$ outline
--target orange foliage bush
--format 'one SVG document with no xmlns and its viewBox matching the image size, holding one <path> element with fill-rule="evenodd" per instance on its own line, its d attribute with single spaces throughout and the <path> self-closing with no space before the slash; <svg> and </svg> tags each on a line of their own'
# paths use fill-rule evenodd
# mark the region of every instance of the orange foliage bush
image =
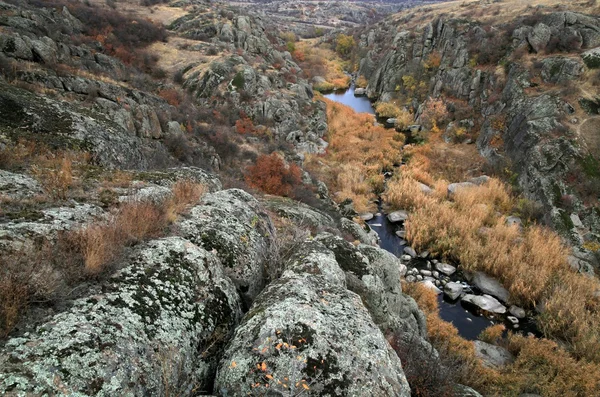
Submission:
<svg viewBox="0 0 600 397">
<path fill-rule="evenodd" d="M 167 101 L 170 105 L 175 106 L 179 106 L 181 102 L 181 97 L 179 93 L 176 89 L 161 89 L 158 93 L 158 95 Z"/>
<path fill-rule="evenodd" d="M 247 184 L 251 187 L 262 191 L 269 194 L 284 196 L 289 196 L 295 186 L 301 183 L 301 169 L 295 164 L 287 164 L 277 152 L 270 155 L 262 155 L 258 157 L 254 165 L 248 167 L 245 179 Z"/>
<path fill-rule="evenodd" d="M 236 121 L 235 125 L 235 129 L 237 133 L 242 134 L 246 134 L 255 132 L 255 127 L 252 120 L 248 117 L 244 115 L 241 118 Z"/>
</svg>

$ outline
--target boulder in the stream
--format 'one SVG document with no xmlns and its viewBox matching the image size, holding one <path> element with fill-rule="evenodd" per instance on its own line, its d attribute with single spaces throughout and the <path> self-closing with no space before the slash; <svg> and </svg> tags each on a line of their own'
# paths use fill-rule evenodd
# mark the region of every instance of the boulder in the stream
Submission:
<svg viewBox="0 0 600 397">
<path fill-rule="evenodd" d="M 417 257 L 417 254 L 415 250 L 411 247 L 407 247 L 409 246 L 405 247 L 404 246 L 403 252 L 407 254 L 408 255 L 413 258 Z"/>
<path fill-rule="evenodd" d="M 223 272 L 219 261 L 215 255 L 178 236 L 148 242 L 136 250 L 126 262 L 126 266 L 105 283 L 101 293 L 77 300 L 67 311 L 56 315 L 34 332 L 23 337 L 10 339 L 0 353 L 0 395 L 58 395 L 67 394 L 81 396 L 149 395 L 184 394 L 195 386 L 205 390 L 210 388 L 220 353 L 241 317 L 240 300 L 234 286 Z"/>
<path fill-rule="evenodd" d="M 499 281 L 489 276 L 482 272 L 474 272 L 469 278 L 472 284 L 480 290 L 485 294 L 491 295 L 499 299 L 504 302 L 508 302 L 509 298 L 509 294 L 508 290 L 501 285 Z"/>
<path fill-rule="evenodd" d="M 479 296 L 468 294 L 462 297 L 462 301 L 470 303 L 480 308 L 485 311 L 498 314 L 502 314 L 506 313 L 506 307 L 501 304 L 498 300 L 493 297 L 489 295 L 479 295 Z"/>
<path fill-rule="evenodd" d="M 429 280 L 426 280 L 421 282 L 422 285 L 436 293 L 438 295 L 442 293 L 442 291 L 435 285 L 433 281 Z"/>
<path fill-rule="evenodd" d="M 459 298 L 462 294 L 463 292 L 463 288 L 462 284 L 455 282 L 448 282 L 444 287 L 444 291 L 445 295 L 449 297 L 450 299 L 455 300 Z"/>
<path fill-rule="evenodd" d="M 367 231 L 362 227 L 358 224 L 346 218 L 341 218 L 341 231 L 351 234 L 350 235 L 361 243 L 371 245 L 377 245 L 379 238 L 376 232 L 372 230 Z"/>
<path fill-rule="evenodd" d="M 513 305 L 512 304 L 509 308 L 509 313 L 515 317 L 519 319 L 522 319 L 526 317 L 526 313 L 525 310 L 517 306 Z"/>
<path fill-rule="evenodd" d="M 446 275 L 446 276 L 450 276 L 456 272 L 456 268 L 454 266 L 444 263 L 437 262 L 435 265 L 436 270 Z"/>
<path fill-rule="evenodd" d="M 273 282 L 257 297 L 228 346 L 219 367 L 215 384 L 215 391 L 220 394 L 233 396 L 253 394 L 324 396 L 368 395 L 379 396 L 410 396 L 410 390 L 397 355 L 390 347 L 381 331 L 373 321 L 360 296 L 346 289 L 340 279 L 333 275 L 340 272 L 332 269 L 336 266 L 321 246 L 312 250 L 307 265 L 303 264 L 301 255 L 296 257 L 280 279 Z M 320 250 L 326 262 L 318 260 Z"/>
<path fill-rule="evenodd" d="M 406 211 L 398 210 L 400 211 L 395 211 L 387 215 L 389 222 L 393 223 L 397 223 L 406 221 L 408 218 L 408 214 Z"/>
<path fill-rule="evenodd" d="M 205 195 L 199 205 L 195 207 L 181 220 L 176 225 L 181 235 L 208 250 L 216 250 L 227 274 L 233 280 L 240 293 L 247 307 L 264 286 L 264 265 L 269 256 L 274 234 L 274 228 L 270 219 L 257 200 L 246 192 L 238 189 L 230 189 Z"/>
</svg>

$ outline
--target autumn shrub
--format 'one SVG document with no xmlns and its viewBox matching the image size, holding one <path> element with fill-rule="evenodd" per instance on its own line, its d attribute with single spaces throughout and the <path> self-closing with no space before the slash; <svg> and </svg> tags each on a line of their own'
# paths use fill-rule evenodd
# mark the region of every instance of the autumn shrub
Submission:
<svg viewBox="0 0 600 397">
<path fill-rule="evenodd" d="M 497 344 L 500 339 L 501 339 L 506 328 L 503 324 L 496 324 L 487 327 L 482 331 L 478 337 L 478 339 L 487 343 L 492 344 Z"/>
<path fill-rule="evenodd" d="M 170 105 L 174 106 L 178 106 L 181 102 L 182 101 L 181 94 L 177 89 L 171 88 L 166 88 L 159 90 L 158 95 L 167 101 Z"/>
<path fill-rule="evenodd" d="M 440 99 L 429 98 L 426 102 L 422 113 L 420 119 L 422 124 L 429 129 L 434 130 L 439 127 L 447 120 L 448 114 L 447 108 L 445 103 Z"/>
<path fill-rule="evenodd" d="M 66 199 L 70 190 L 77 182 L 74 167 L 87 164 L 90 158 L 89 154 L 81 152 L 61 151 L 50 152 L 44 150 L 42 154 L 31 157 L 32 162 L 31 169 L 32 174 L 40 183 L 47 194 L 56 199 Z"/>
<path fill-rule="evenodd" d="M 396 118 L 395 128 L 400 131 L 406 131 L 410 125 L 414 124 L 414 116 L 412 113 L 405 109 L 401 109 L 399 113 L 397 114 L 395 118 Z"/>
<path fill-rule="evenodd" d="M 275 152 L 270 155 L 262 155 L 258 157 L 254 165 L 247 167 L 245 179 L 247 184 L 251 187 L 262 191 L 269 194 L 284 196 L 289 196 L 295 185 L 301 184 L 301 170 L 296 164 L 287 164 L 281 156 Z"/>
<path fill-rule="evenodd" d="M 401 109 L 393 103 L 387 102 L 378 102 L 375 106 L 375 111 L 379 117 L 386 118 L 395 118 L 401 113 Z"/>
<path fill-rule="evenodd" d="M 357 88 L 366 88 L 368 84 L 368 81 L 364 75 L 360 75 L 356 80 L 355 84 Z"/>
</svg>

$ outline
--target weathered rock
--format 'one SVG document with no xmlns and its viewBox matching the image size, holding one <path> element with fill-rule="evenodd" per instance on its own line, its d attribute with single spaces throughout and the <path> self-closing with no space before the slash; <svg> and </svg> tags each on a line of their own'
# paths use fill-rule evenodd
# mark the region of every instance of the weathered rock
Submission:
<svg viewBox="0 0 600 397">
<path fill-rule="evenodd" d="M 330 282 L 323 275 L 299 274 L 289 270 L 279 279 L 270 284 L 256 300 L 236 332 L 226 351 L 219 368 L 214 389 L 222 395 L 243 395 L 259 392 L 295 394 L 300 392 L 309 396 L 369 395 L 386 396 L 410 396 L 410 389 L 401 368 L 401 363 L 364 307 L 360 297 L 340 286 Z M 350 336 L 353 343 L 347 343 Z"/>
<path fill-rule="evenodd" d="M 428 186 L 424 184 L 419 182 L 418 184 L 421 191 L 423 193 L 427 195 L 429 195 L 433 193 L 433 189 Z"/>
<path fill-rule="evenodd" d="M 34 333 L 22 338 L 15 338 L 8 341 L 0 356 L 0 393 L 45 394 L 62 394 L 67 390 L 80 396 L 95 395 L 164 395 L 172 392 L 188 394 L 192 387 L 209 388 L 220 353 L 241 316 L 239 297 L 231 281 L 224 275 L 218 260 L 214 255 L 181 238 L 173 237 L 150 242 L 139 248 L 127 261 L 128 265 L 112 277 L 104 286 L 101 294 L 77 300 L 69 310 L 55 316 Z"/>
<path fill-rule="evenodd" d="M 54 240 L 59 232 L 62 231 L 75 229 L 99 217 L 104 213 L 102 209 L 96 206 L 88 204 L 79 204 L 72 207 L 60 207 L 41 210 L 34 213 L 37 218 L 26 221 L 14 221 L 3 224 L 0 230 L 0 250 L 6 253 L 19 251 L 23 252 L 32 248 L 34 244 L 44 241 L 50 241 Z"/>
<path fill-rule="evenodd" d="M 549 42 L 552 35 L 552 31 L 546 24 L 542 23 L 538 23 L 534 28 L 528 35 L 527 39 L 534 51 L 538 53 L 546 48 Z"/>
<path fill-rule="evenodd" d="M 348 289 L 360 295 L 365 305 L 369 310 L 375 322 L 383 329 L 394 330 L 414 333 L 424 338 L 426 334 L 425 319 L 413 299 L 403 294 L 401 288 L 401 276 L 402 264 L 394 255 L 380 248 L 361 244 L 357 248 L 343 239 L 327 233 L 316 235 L 315 240 L 322 243 L 333 252 L 339 265 L 346 274 L 346 282 Z"/>
<path fill-rule="evenodd" d="M 389 222 L 394 223 L 403 222 L 407 220 L 408 218 L 408 213 L 405 211 L 400 211 L 402 210 L 398 211 L 395 211 L 387 215 Z"/>
<path fill-rule="evenodd" d="M 559 83 L 564 83 L 577 78 L 583 73 L 584 67 L 581 61 L 565 57 L 551 57 L 542 60 L 542 77 L 544 81 L 556 84 Z"/>
<path fill-rule="evenodd" d="M 502 314 L 506 312 L 506 307 L 493 297 L 489 295 L 483 295 L 477 296 L 469 294 L 463 296 L 462 300 L 473 304 L 486 311 L 493 313 Z"/>
<path fill-rule="evenodd" d="M 403 239 L 406 238 L 406 231 L 402 230 L 398 231 L 395 232 L 395 233 L 398 237 Z"/>
<path fill-rule="evenodd" d="M 341 230 L 351 235 L 362 244 L 373 245 L 377 245 L 378 239 L 377 233 L 371 230 L 367 231 L 362 227 L 353 221 L 346 218 L 341 218 Z"/>
<path fill-rule="evenodd" d="M 36 180 L 28 176 L 9 172 L 4 170 L 0 170 L 0 196 L 4 196 L 10 199 L 19 200 L 27 198 L 31 198 L 43 193 L 41 186 Z"/>
<path fill-rule="evenodd" d="M 599 47 L 587 51 L 581 54 L 583 60 L 588 68 L 600 68 L 600 47 Z"/>
<path fill-rule="evenodd" d="M 457 299 L 461 296 L 463 292 L 463 288 L 462 284 L 454 282 L 448 282 L 444 287 L 444 292 L 450 299 L 455 300 Z"/>
<path fill-rule="evenodd" d="M 346 287 L 346 275 L 343 270 L 339 267 L 334 253 L 319 241 L 314 240 L 310 240 L 302 243 L 297 247 L 292 255 L 286 262 L 283 269 L 284 271 L 288 270 L 300 275 L 321 275 L 329 284 L 342 287 Z"/>
<path fill-rule="evenodd" d="M 470 278 L 471 283 L 476 287 L 482 291 L 483 293 L 491 295 L 503 301 L 504 302 L 508 302 L 509 296 L 509 292 L 497 280 L 489 276 L 482 272 L 475 272 Z"/>
<path fill-rule="evenodd" d="M 436 270 L 446 275 L 446 276 L 450 276 L 456 272 L 456 268 L 454 266 L 444 263 L 437 262 L 435 265 Z"/>
<path fill-rule="evenodd" d="M 473 389 L 467 386 L 456 384 L 453 389 L 454 396 L 457 397 L 483 397 L 482 395 Z"/>
<path fill-rule="evenodd" d="M 476 186 L 476 184 L 471 182 L 463 182 L 459 183 L 453 183 L 449 184 L 447 188 L 448 196 L 451 197 L 459 190 L 462 189 L 471 188 Z"/>
<path fill-rule="evenodd" d="M 442 292 L 434 283 L 434 282 L 430 280 L 426 280 L 421 282 L 421 284 L 425 286 L 426 288 L 431 290 L 437 294 L 441 294 Z"/>
<path fill-rule="evenodd" d="M 364 88 L 356 88 L 354 91 L 354 96 L 365 96 L 366 94 L 366 89 Z"/>
<path fill-rule="evenodd" d="M 176 181 L 189 181 L 201 184 L 205 186 L 208 192 L 216 192 L 222 189 L 222 185 L 221 182 L 217 176 L 211 173 L 207 172 L 200 168 L 194 167 L 179 167 L 175 168 L 170 168 L 163 171 L 155 171 L 139 173 L 136 176 L 140 179 L 151 182 L 160 186 L 171 187 Z"/>
<path fill-rule="evenodd" d="M 517 226 L 521 226 L 522 222 L 520 218 L 515 216 L 510 216 L 506 218 L 506 225 L 511 226 L 515 225 Z"/>
<path fill-rule="evenodd" d="M 403 252 L 407 254 L 408 255 L 413 258 L 417 257 L 417 254 L 415 250 L 411 247 L 404 247 Z"/>
<path fill-rule="evenodd" d="M 247 193 L 238 189 L 231 189 L 205 195 L 198 206 L 194 207 L 185 218 L 177 222 L 176 226 L 181 235 L 208 250 L 216 250 L 218 256 L 223 264 L 226 274 L 230 277 L 238 289 L 245 304 L 249 305 L 264 286 L 264 263 L 268 259 L 274 234 L 274 228 L 269 217 L 264 211 L 257 200 Z"/>
<path fill-rule="evenodd" d="M 373 219 L 374 217 L 375 216 L 371 213 L 362 213 L 364 214 L 359 214 L 359 217 L 364 221 L 369 221 Z"/>
<path fill-rule="evenodd" d="M 308 226 L 319 229 L 336 226 L 335 222 L 331 216 L 318 209 L 290 199 L 277 196 L 266 196 L 262 199 L 262 203 L 270 210 L 274 212 L 281 217 L 289 219 L 299 226 Z"/>
<path fill-rule="evenodd" d="M 489 344 L 482 341 L 477 340 L 473 342 L 475 347 L 475 352 L 478 357 L 482 360 L 484 365 L 488 367 L 497 369 L 509 364 L 514 361 L 514 357 L 510 353 L 509 351 L 501 347 L 494 345 Z"/>
<path fill-rule="evenodd" d="M 519 319 L 522 319 L 526 317 L 526 313 L 525 310 L 517 306 L 513 305 L 512 304 L 509 308 L 509 313 L 511 314 L 515 317 Z"/>
</svg>

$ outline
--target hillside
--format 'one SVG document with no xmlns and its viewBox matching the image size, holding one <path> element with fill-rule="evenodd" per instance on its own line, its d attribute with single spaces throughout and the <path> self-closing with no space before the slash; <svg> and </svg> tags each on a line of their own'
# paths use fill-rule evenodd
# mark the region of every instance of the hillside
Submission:
<svg viewBox="0 0 600 397">
<path fill-rule="evenodd" d="M 395 1 L 273 1 L 1 0 L 0 5 L 0 394 L 8 395 L 421 396 L 596 396 L 600 386 L 600 31 L 600 5 L 593 1 Z M 334 99 L 345 90 L 374 114 L 358 113 Z"/>
</svg>

